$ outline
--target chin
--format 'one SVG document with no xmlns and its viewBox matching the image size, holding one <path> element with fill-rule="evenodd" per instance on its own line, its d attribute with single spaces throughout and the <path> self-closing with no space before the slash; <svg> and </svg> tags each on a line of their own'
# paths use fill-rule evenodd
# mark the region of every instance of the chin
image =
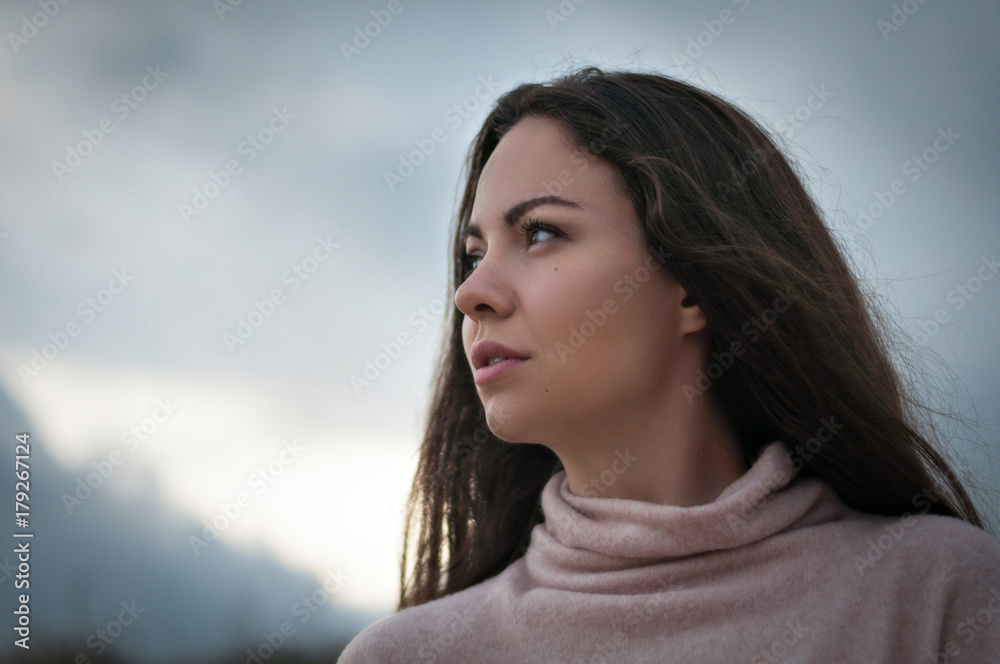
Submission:
<svg viewBox="0 0 1000 664">
<path fill-rule="evenodd" d="M 484 409 L 487 425 L 493 434 L 505 442 L 524 442 L 530 435 L 525 420 L 525 409 L 523 405 L 514 403 L 509 399 L 505 399 L 499 396 L 495 396 L 484 401 Z"/>
</svg>

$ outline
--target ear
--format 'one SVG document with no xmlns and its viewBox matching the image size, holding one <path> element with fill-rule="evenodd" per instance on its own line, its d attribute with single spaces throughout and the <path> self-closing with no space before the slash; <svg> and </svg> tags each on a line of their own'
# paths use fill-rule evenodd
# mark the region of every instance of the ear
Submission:
<svg viewBox="0 0 1000 664">
<path fill-rule="evenodd" d="M 681 334 L 695 333 L 705 328 L 707 324 L 707 319 L 701 307 L 695 303 L 693 298 L 681 285 L 677 284 L 678 293 L 677 300 L 679 304 L 677 311 L 679 322 L 679 330 Z"/>
</svg>

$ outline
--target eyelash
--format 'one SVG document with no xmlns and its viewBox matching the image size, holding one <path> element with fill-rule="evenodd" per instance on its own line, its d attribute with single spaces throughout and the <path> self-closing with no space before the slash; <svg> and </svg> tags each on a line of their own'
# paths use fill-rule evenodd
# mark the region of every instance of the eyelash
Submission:
<svg viewBox="0 0 1000 664">
<path fill-rule="evenodd" d="M 527 241 L 536 230 L 540 230 L 548 232 L 557 237 L 562 235 L 561 231 L 555 227 L 542 223 L 537 218 L 529 217 L 522 221 L 519 227 L 519 234 Z M 461 260 L 463 275 L 466 275 L 475 269 L 471 264 L 474 260 L 481 258 L 467 253 L 463 253 Z"/>
</svg>

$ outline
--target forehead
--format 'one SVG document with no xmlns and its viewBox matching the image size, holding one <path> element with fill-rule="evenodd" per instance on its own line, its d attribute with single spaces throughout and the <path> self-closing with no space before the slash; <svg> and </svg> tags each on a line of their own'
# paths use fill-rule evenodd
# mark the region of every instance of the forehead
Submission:
<svg viewBox="0 0 1000 664">
<path fill-rule="evenodd" d="M 558 121 L 547 117 L 527 117 L 516 123 L 501 139 L 481 171 L 470 220 L 475 225 L 488 225 L 502 219 L 506 211 L 524 200 L 554 194 L 578 202 L 583 209 L 605 207 L 619 203 L 621 194 L 616 185 L 617 171 L 611 164 L 587 152 L 571 130 Z"/>
<path fill-rule="evenodd" d="M 572 154 L 584 152 L 574 134 L 560 122 L 548 117 L 527 117 L 516 123 L 501 139 L 484 166 L 480 176 L 477 192 L 499 178 L 509 182 L 512 177 L 517 184 L 526 185 L 534 184 L 536 189 L 541 189 L 545 182 L 542 178 L 549 176 L 554 170 L 557 175 L 560 169 L 572 167 Z M 531 194 L 538 193 L 532 189 Z"/>
</svg>

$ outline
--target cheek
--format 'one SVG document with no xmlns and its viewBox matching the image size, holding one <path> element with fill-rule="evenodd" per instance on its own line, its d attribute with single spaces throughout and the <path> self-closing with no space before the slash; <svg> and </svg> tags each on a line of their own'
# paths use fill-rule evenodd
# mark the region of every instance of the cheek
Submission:
<svg viewBox="0 0 1000 664">
<path fill-rule="evenodd" d="M 636 316 L 632 302 L 635 298 L 634 292 L 626 302 L 627 293 L 621 271 L 614 272 L 605 268 L 602 272 L 592 270 L 571 274 L 568 269 L 559 271 L 560 277 L 535 289 L 530 300 L 533 313 L 530 317 L 536 334 L 548 350 L 550 358 L 558 365 L 588 366 L 600 371 L 600 366 L 614 363 L 617 351 L 615 347 Z M 610 300 L 610 306 L 604 306 Z"/>
<path fill-rule="evenodd" d="M 672 296 L 670 288 L 655 275 L 645 281 L 638 281 L 627 271 L 619 270 L 585 279 L 574 285 L 553 293 L 553 297 L 546 299 L 544 319 L 548 324 L 548 345 L 553 350 L 551 357 L 556 366 L 564 367 L 574 382 L 595 379 L 616 386 L 609 389 L 624 389 L 647 374 L 658 373 L 675 350 L 670 335 L 671 320 L 666 304 Z"/>
<path fill-rule="evenodd" d="M 637 380 L 649 379 L 654 380 L 674 363 L 680 350 L 676 333 L 678 322 L 671 312 L 669 304 L 675 296 L 673 291 L 657 274 L 652 279 L 642 282 L 636 282 L 630 287 L 631 297 L 623 303 L 615 317 L 613 329 L 619 359 L 626 371 L 633 372 Z"/>
</svg>

